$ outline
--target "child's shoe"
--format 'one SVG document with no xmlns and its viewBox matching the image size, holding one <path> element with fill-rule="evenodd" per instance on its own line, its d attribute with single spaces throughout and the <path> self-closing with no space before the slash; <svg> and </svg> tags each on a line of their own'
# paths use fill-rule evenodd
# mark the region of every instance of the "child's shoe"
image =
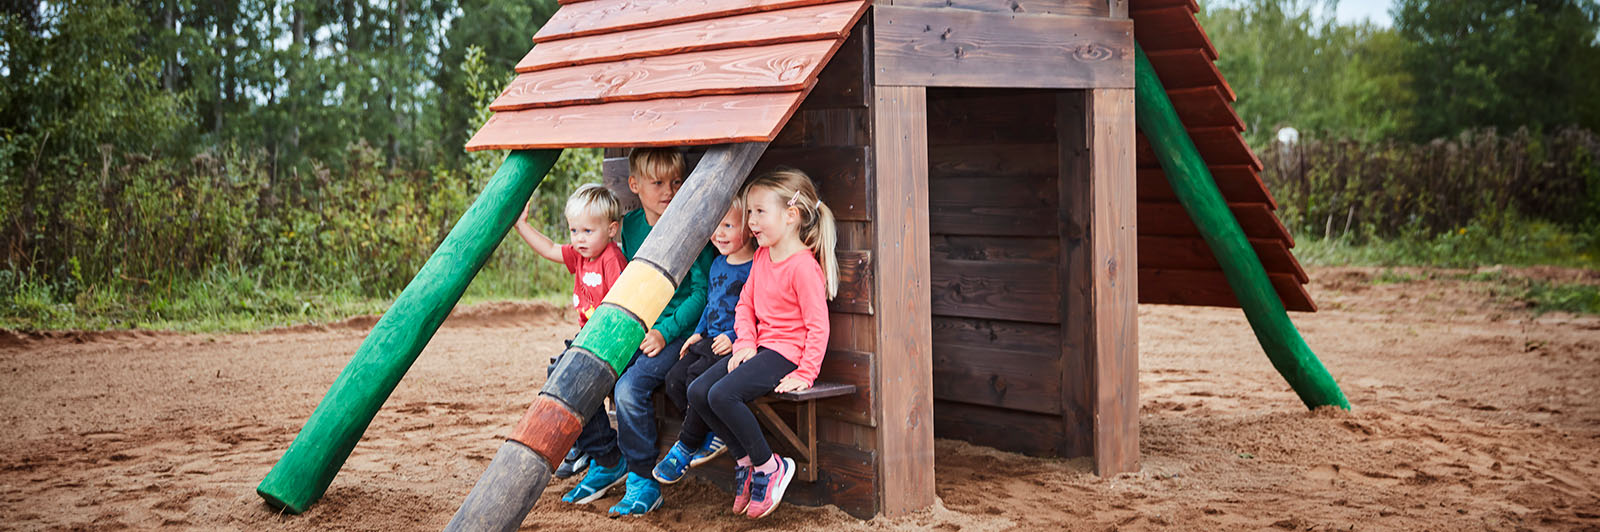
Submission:
<svg viewBox="0 0 1600 532">
<path fill-rule="evenodd" d="M 697 467 L 704 463 L 714 459 L 724 453 L 727 449 L 726 444 L 713 433 L 707 436 L 704 446 L 692 454 L 689 463 L 690 467 Z"/>
<path fill-rule="evenodd" d="M 573 476 L 587 468 L 590 461 L 588 455 L 575 448 L 569 451 L 564 459 L 553 474 L 556 479 L 565 479 Z"/>
<path fill-rule="evenodd" d="M 605 496 L 609 489 L 623 483 L 626 479 L 626 459 L 620 459 L 616 465 L 608 469 L 598 464 L 592 464 L 584 478 L 571 490 L 563 496 L 562 501 L 578 504 L 588 504 Z"/>
<path fill-rule="evenodd" d="M 759 519 L 768 515 L 776 508 L 794 475 L 795 467 L 793 459 L 780 457 L 775 452 L 772 459 L 778 460 L 778 469 L 769 475 L 758 471 L 751 475 L 750 499 L 746 514 L 751 518 Z"/>
<path fill-rule="evenodd" d="M 735 497 L 732 510 L 734 514 L 742 514 L 746 512 L 750 500 L 751 478 L 751 467 L 735 464 Z"/>
<path fill-rule="evenodd" d="M 666 455 L 652 470 L 652 477 L 659 482 L 666 484 L 673 484 L 681 480 L 688 468 L 694 465 L 691 460 L 691 454 L 681 441 L 675 443 Z"/>
<path fill-rule="evenodd" d="M 609 509 L 608 516 L 613 518 L 625 515 L 639 516 L 659 508 L 663 501 L 659 485 L 655 480 L 632 473 L 628 473 L 626 483 L 626 493 L 620 501 Z"/>
</svg>

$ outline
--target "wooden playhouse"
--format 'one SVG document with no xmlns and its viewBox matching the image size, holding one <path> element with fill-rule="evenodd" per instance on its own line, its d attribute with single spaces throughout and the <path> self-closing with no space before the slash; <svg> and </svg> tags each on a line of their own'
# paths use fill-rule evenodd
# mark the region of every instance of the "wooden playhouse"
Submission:
<svg viewBox="0 0 1600 532">
<path fill-rule="evenodd" d="M 1213 65 L 1216 55 L 1186 0 L 704 0 L 567 0 L 543 30 L 468 149 L 605 147 L 607 186 L 628 198 L 626 147 L 683 146 L 692 157 L 706 146 L 736 142 L 770 142 L 755 171 L 786 164 L 811 174 L 838 218 L 842 283 L 831 306 L 833 334 L 819 381 L 854 384 L 855 393 L 816 401 L 812 420 L 790 403 L 775 407 L 783 415 L 802 414 L 794 430 L 815 442 L 814 482 L 797 482 L 787 501 L 837 505 L 856 516 L 896 515 L 930 506 L 934 498 L 934 437 L 952 438 L 1035 455 L 1093 458 L 1094 471 L 1105 476 L 1139 469 L 1136 303 L 1238 306 L 1217 260 L 1174 195 L 1134 121 L 1134 40 L 1136 35 L 1284 306 L 1291 310 L 1314 310 L 1287 231 L 1274 214 L 1275 204 L 1257 176 L 1262 166 L 1239 135 L 1244 125 L 1232 109 L 1234 94 Z"/>
</svg>

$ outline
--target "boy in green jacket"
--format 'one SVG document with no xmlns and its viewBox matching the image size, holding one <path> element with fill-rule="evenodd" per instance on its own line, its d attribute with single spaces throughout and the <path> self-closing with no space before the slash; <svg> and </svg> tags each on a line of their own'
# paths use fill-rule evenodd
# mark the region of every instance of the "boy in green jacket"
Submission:
<svg viewBox="0 0 1600 532">
<path fill-rule="evenodd" d="M 626 495 L 607 512 L 613 517 L 624 515 L 641 515 L 659 507 L 663 501 L 659 484 L 650 473 L 658 458 L 656 414 L 652 396 L 676 361 L 682 345 L 695 327 L 707 301 L 707 272 L 717 252 L 708 244 L 702 250 L 653 326 L 646 334 L 634 359 L 617 379 L 613 398 L 617 413 L 617 430 L 612 430 L 603 411 L 587 420 L 576 446 L 592 460 L 584 479 L 563 497 L 564 501 L 585 504 L 602 498 L 610 488 L 626 483 Z M 642 207 L 623 215 L 621 247 L 626 258 L 631 261 L 683 183 L 686 174 L 683 156 L 671 148 L 635 149 L 630 155 L 629 189 L 639 196 Z"/>
</svg>

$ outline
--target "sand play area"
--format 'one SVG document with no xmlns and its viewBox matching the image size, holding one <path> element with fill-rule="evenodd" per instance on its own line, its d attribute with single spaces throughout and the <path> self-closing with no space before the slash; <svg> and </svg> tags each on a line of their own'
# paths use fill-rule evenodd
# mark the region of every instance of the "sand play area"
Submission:
<svg viewBox="0 0 1600 532">
<path fill-rule="evenodd" d="M 1142 472 L 1107 478 L 1093 476 L 1086 460 L 1036 459 L 948 440 L 937 441 L 937 506 L 911 516 L 860 521 L 835 508 L 787 506 L 761 522 L 728 513 L 728 495 L 698 480 L 667 488 L 664 508 L 646 517 L 609 520 L 603 512 L 620 494 L 582 508 L 558 502 L 575 480 L 556 481 L 523 525 L 536 530 L 914 530 L 963 531 L 1014 530 L 1600 530 L 1600 317 L 1532 313 L 1512 301 L 1493 298 L 1483 283 L 1452 279 L 1375 283 L 1376 269 L 1314 269 L 1312 292 L 1324 310 L 1295 317 L 1304 335 L 1348 393 L 1355 410 L 1307 412 L 1267 362 L 1239 310 L 1145 305 L 1139 310 Z M 495 303 L 460 309 L 442 329 L 385 406 L 322 501 L 302 516 L 279 515 L 260 502 L 253 489 L 286 447 L 375 320 L 368 318 L 249 334 L 91 333 L 0 334 L 0 529 L 438 530 L 447 522 L 543 382 L 545 363 L 577 325 L 543 303 Z M 1588 277 L 1584 272 L 1535 271 L 1528 274 Z"/>
</svg>

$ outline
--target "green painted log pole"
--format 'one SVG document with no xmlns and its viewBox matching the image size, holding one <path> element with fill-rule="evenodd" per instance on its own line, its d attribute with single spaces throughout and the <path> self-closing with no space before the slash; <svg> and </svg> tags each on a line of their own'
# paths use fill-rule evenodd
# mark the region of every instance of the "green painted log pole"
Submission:
<svg viewBox="0 0 1600 532">
<path fill-rule="evenodd" d="M 269 505 L 299 514 L 322 496 L 376 414 L 464 292 L 471 281 L 507 233 L 537 186 L 557 161 L 561 150 L 513 151 L 443 241 L 370 332 L 285 453 L 256 489 Z"/>
<path fill-rule="evenodd" d="M 1136 116 L 1138 126 L 1148 139 L 1177 197 L 1216 256 L 1231 287 L 1267 356 L 1308 408 L 1332 405 L 1349 410 L 1349 403 L 1336 382 L 1306 343 L 1290 319 L 1264 268 L 1216 186 L 1213 178 L 1186 131 L 1143 50 L 1136 43 Z"/>
</svg>

